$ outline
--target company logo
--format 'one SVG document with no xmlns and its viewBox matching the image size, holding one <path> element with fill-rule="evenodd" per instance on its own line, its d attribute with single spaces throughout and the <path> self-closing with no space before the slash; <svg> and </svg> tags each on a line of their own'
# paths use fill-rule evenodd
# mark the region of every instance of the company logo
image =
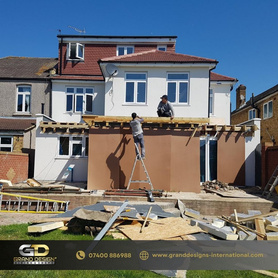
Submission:
<svg viewBox="0 0 278 278">
<path fill-rule="evenodd" d="M 47 245 L 43 244 L 24 244 L 19 247 L 19 252 L 21 256 L 47 256 L 49 253 L 49 248 Z"/>
<path fill-rule="evenodd" d="M 139 258 L 144 261 L 148 260 L 149 257 L 149 253 L 146 251 L 141 251 L 139 255 Z"/>
<path fill-rule="evenodd" d="M 18 250 L 21 257 L 14 257 L 13 260 L 13 264 L 18 265 L 46 265 L 55 264 L 55 259 L 56 261 L 57 257 L 46 257 L 49 253 L 49 247 L 45 244 L 24 244 L 20 246 Z"/>
</svg>

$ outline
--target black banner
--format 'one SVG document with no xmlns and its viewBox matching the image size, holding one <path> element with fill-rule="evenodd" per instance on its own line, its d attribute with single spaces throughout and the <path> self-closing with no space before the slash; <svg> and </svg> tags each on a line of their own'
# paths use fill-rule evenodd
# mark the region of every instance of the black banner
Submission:
<svg viewBox="0 0 278 278">
<path fill-rule="evenodd" d="M 138 241 L 118 240 L 88 241 L 24 241 L 0 241 L 0 269 L 3 270 L 39 270 L 139 270 L 219 270 L 270 270 L 277 269 L 278 261 L 278 242 L 274 241 Z"/>
</svg>

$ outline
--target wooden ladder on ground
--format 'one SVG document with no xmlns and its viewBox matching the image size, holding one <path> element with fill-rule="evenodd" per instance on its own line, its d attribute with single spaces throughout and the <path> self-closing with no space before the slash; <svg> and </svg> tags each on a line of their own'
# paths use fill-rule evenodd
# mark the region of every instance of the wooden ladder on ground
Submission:
<svg viewBox="0 0 278 278">
<path fill-rule="evenodd" d="M 267 199 L 269 199 L 271 195 L 278 183 L 278 164 L 274 171 L 267 184 L 266 185 L 262 194 L 262 196 L 266 196 Z"/>
<path fill-rule="evenodd" d="M 138 155 L 136 155 L 132 170 L 131 174 L 127 188 L 128 190 L 129 188 L 131 183 L 148 183 L 150 186 L 151 190 L 154 190 L 151 180 L 148 173 L 147 169 L 141 156 L 137 145 L 135 142 L 134 144 L 137 151 Z M 132 180 L 134 172 L 137 162 L 141 162 L 141 164 L 143 168 L 146 175 L 146 180 Z"/>
</svg>

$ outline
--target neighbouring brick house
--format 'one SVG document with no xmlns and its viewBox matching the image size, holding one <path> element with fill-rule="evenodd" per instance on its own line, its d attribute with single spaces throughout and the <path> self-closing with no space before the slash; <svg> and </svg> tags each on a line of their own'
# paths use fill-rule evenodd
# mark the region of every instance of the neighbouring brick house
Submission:
<svg viewBox="0 0 278 278">
<path fill-rule="evenodd" d="M 273 87 L 256 96 L 251 96 L 250 100 L 246 101 L 246 88 L 244 85 L 240 85 L 236 91 L 236 108 L 231 114 L 231 124 L 237 124 L 245 122 L 254 118 L 261 118 L 261 143 L 271 142 L 275 145 L 278 141 L 278 84 Z"/>
<path fill-rule="evenodd" d="M 261 145 L 261 153 L 262 155 L 260 159 L 261 165 L 261 186 L 264 187 L 272 175 L 273 171 L 277 167 L 278 163 L 277 155 L 278 153 L 277 145 L 278 139 L 278 84 L 256 96 L 252 95 L 251 99 L 246 102 L 246 88 L 244 85 L 240 85 L 237 89 L 236 102 L 236 110 L 233 111 L 231 115 L 231 123 L 234 124 L 244 123 L 252 119 L 259 118 L 261 122 L 261 135 L 260 139 Z"/>
<path fill-rule="evenodd" d="M 35 148 L 34 144 L 35 130 L 35 125 L 36 121 L 33 117 L 28 119 L 16 118 L 0 117 L 0 179 L 7 179 L 13 182 L 19 182 L 25 180 L 29 177 L 33 177 L 34 167 L 34 158 Z"/>
</svg>

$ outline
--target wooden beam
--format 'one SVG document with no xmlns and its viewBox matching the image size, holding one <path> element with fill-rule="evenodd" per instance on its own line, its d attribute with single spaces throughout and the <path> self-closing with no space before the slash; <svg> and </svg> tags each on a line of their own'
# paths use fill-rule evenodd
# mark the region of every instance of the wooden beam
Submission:
<svg viewBox="0 0 278 278">
<path fill-rule="evenodd" d="M 264 236 L 258 235 L 257 236 L 257 240 L 264 240 L 265 236 L 265 233 L 266 233 L 265 230 L 264 223 L 263 219 L 256 218 L 255 221 L 255 226 L 257 231 L 263 235 L 264 235 Z"/>
<path fill-rule="evenodd" d="M 34 225 L 28 226 L 28 232 L 31 233 L 41 233 L 52 230 L 57 229 L 64 226 L 64 222 L 60 221 L 58 222 L 45 223 Z"/>
</svg>

